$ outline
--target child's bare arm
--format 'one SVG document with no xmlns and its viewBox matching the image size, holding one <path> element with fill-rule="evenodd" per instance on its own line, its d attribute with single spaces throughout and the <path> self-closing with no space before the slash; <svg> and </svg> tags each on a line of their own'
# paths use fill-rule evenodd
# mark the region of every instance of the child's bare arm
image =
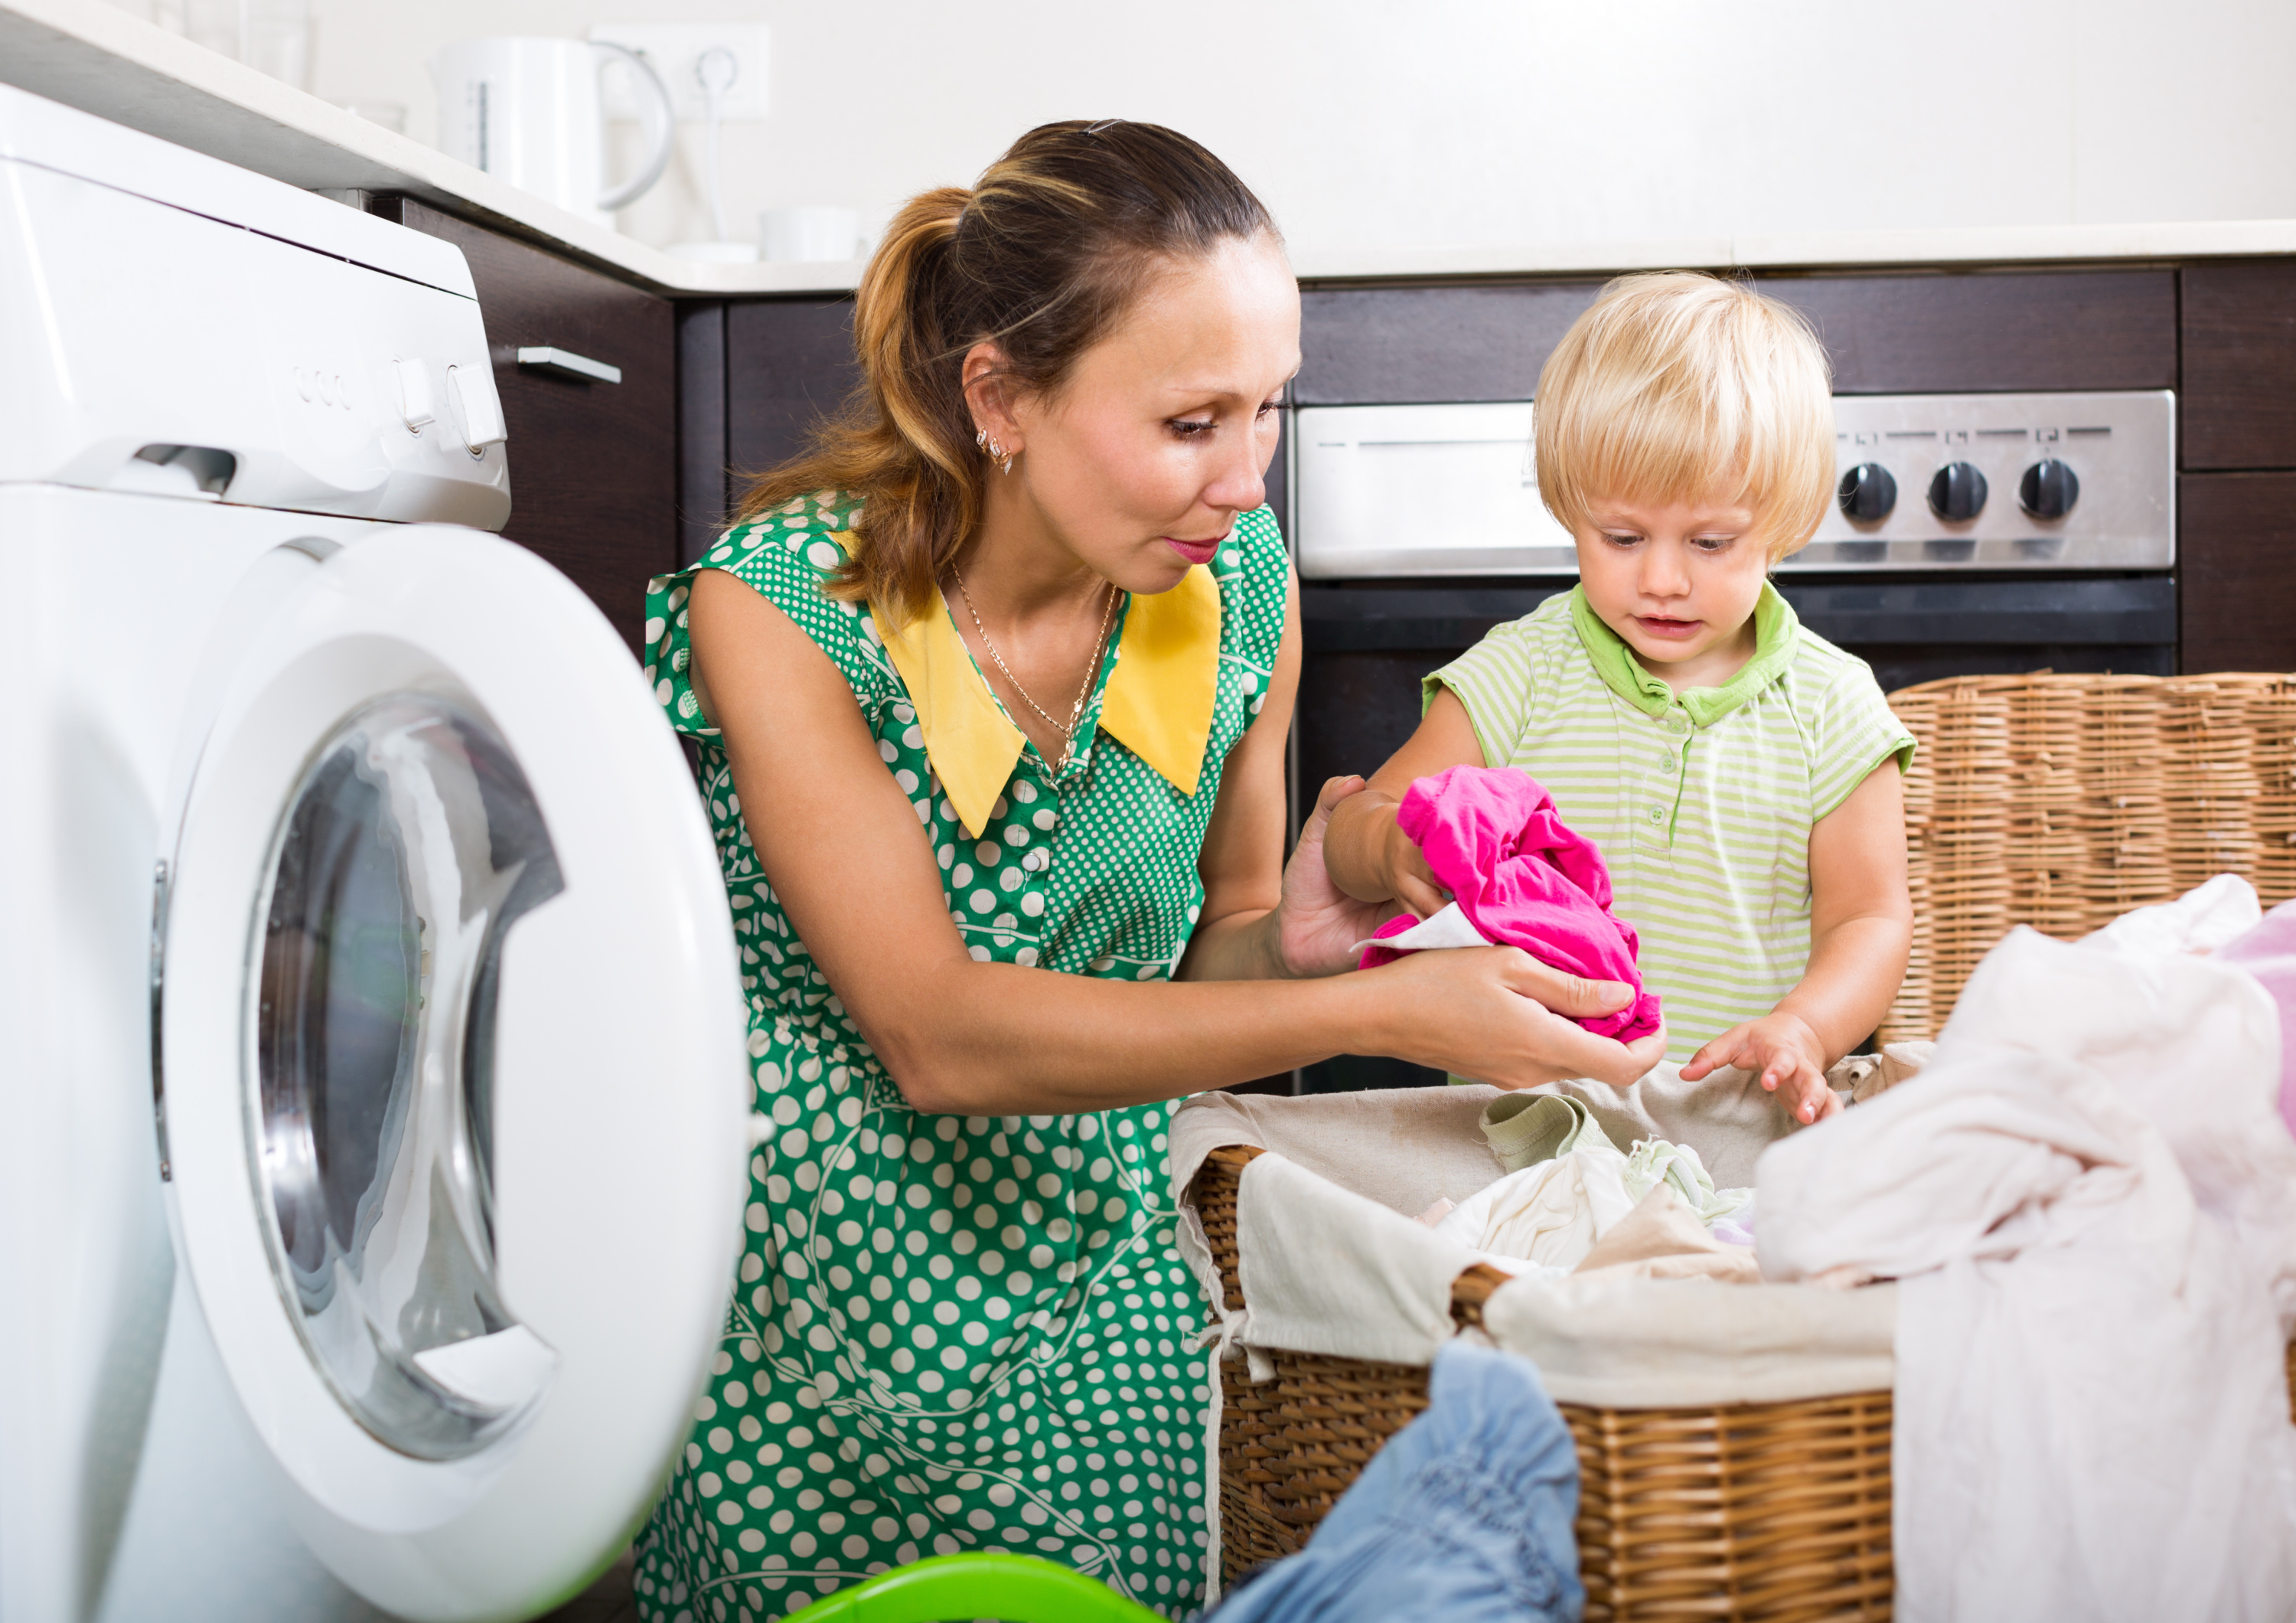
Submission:
<svg viewBox="0 0 2296 1623">
<path fill-rule="evenodd" d="M 1705 1044 L 1682 1070 L 1693 1081 L 1724 1064 L 1761 1070 L 1763 1085 L 1776 1092 L 1798 1120 L 1813 1121 L 1839 1108 L 1824 1079 L 1824 1069 L 1877 1026 L 1899 986 L 1907 961 L 1912 929 L 1904 831 L 1902 776 L 1892 760 L 1875 769 L 1844 801 L 1813 828 L 1809 844 L 1812 892 L 1812 950 L 1803 978 L 1768 1017 L 1740 1026 Z"/>
<path fill-rule="evenodd" d="M 1447 688 L 1439 690 L 1415 733 L 1371 779 L 1366 789 L 1341 802 L 1332 813 L 1324 836 L 1324 861 L 1333 882 L 1346 894 L 1362 902 L 1398 901 L 1422 919 L 1441 909 L 1448 900 L 1415 845 L 1396 826 L 1396 810 L 1413 780 L 1462 764 L 1481 767 L 1486 763 L 1473 726 L 1462 702 Z"/>
<path fill-rule="evenodd" d="M 1778 1007 L 1802 1018 L 1823 1041 L 1828 1066 L 1877 1027 L 1900 986 L 1908 959 L 1913 925 L 1904 825 L 1902 776 L 1893 758 L 1878 768 L 1811 832 L 1810 851 L 1812 886 L 1812 955 L 1801 982 Z"/>
</svg>

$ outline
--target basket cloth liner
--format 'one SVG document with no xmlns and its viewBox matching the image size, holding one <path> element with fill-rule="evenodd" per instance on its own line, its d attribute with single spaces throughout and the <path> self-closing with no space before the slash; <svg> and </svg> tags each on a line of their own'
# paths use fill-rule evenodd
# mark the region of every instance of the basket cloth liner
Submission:
<svg viewBox="0 0 2296 1623">
<path fill-rule="evenodd" d="M 1265 1149 L 1242 1172 L 1237 1199 L 1237 1253 L 1244 1309 L 1223 1314 L 1214 1359 L 1243 1355 L 1253 1380 L 1268 1377 L 1267 1349 L 1423 1365 L 1459 1330 L 1451 1315 L 1451 1283 L 1477 1256 L 1414 1220 L 1437 1199 L 1462 1200 L 1504 1174 L 1477 1125 L 1498 1088 L 1455 1086 L 1272 1100 L 1218 1092 L 1195 1095 L 1175 1114 L 1168 1134 L 1173 1190 L 1184 1194 L 1211 1149 L 1238 1144 Z M 1885 1283 L 1856 1289 L 1590 1275 L 1553 1280 L 1520 1277 L 1496 1290 L 1482 1310 L 1483 1332 L 1496 1346 L 1533 1358 L 1555 1401 L 1612 1407 L 1696 1407 L 1819 1397 L 1891 1388 L 1897 1289 Z M 1688 1085 L 1667 1064 L 1623 1092 L 1595 1083 L 1548 1084 L 1583 1100 L 1616 1144 L 1654 1135 L 1696 1148 L 1720 1187 L 1751 1184 L 1759 1150 L 1793 1129 L 1790 1116 L 1749 1073 L 1727 1069 Z M 1182 1202 L 1178 1246 L 1215 1305 L 1226 1296 L 1197 1213 Z M 1208 1454 L 1217 1464 L 1217 1413 Z"/>
</svg>

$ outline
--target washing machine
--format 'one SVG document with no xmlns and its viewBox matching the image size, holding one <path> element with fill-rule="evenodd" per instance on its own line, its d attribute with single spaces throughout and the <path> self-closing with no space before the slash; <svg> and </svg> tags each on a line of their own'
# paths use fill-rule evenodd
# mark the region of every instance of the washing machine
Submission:
<svg viewBox="0 0 2296 1623">
<path fill-rule="evenodd" d="M 473 284 L 453 246 L 38 98 L 0 87 L 0 1617 L 7 1623 L 524 1619 L 580 1590 L 644 1521 L 720 1346 L 751 1151 L 742 994 L 726 894 L 690 774 L 639 669 L 603 617 L 565 578 L 496 533 L 512 515 L 505 436 Z"/>
</svg>

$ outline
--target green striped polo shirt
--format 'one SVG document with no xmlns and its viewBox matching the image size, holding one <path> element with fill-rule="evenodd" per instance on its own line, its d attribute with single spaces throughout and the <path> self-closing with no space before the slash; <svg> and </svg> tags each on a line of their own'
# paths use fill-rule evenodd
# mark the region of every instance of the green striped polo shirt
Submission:
<svg viewBox="0 0 2296 1623">
<path fill-rule="evenodd" d="M 1868 665 L 1800 626 L 1792 608 L 1767 583 L 1756 608 L 1757 653 L 1723 687 L 1675 691 L 1645 670 L 1575 588 L 1504 627 L 1423 681 L 1423 705 L 1447 687 L 1464 704 L 1488 765 L 1521 768 L 1551 792 L 1564 821 L 1598 844 L 1612 877 L 1614 911 L 1639 931 L 1641 971 L 1662 998 L 1671 1059 L 1680 1060 L 1734 1025 L 1767 1014 L 1801 978 L 1811 947 L 1810 830 L 1886 759 L 1909 765 L 1915 742 L 1888 706 Z"/>
</svg>

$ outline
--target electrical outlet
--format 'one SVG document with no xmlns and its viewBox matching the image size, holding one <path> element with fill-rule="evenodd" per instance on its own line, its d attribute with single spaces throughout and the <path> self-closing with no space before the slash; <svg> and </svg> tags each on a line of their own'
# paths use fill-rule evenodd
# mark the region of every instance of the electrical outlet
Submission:
<svg viewBox="0 0 2296 1623">
<path fill-rule="evenodd" d="M 700 121 L 707 117 L 707 101 L 698 70 L 701 57 L 714 48 L 724 47 L 734 57 L 734 75 L 721 99 L 721 116 L 726 119 L 760 119 L 767 116 L 767 27 L 759 24 L 633 23 L 594 26 L 590 31 L 592 40 L 621 45 L 645 58 L 668 90 L 676 119 L 682 121 Z M 641 115 L 636 92 L 627 70 L 605 75 L 605 112 L 610 119 L 634 119 Z"/>
</svg>

